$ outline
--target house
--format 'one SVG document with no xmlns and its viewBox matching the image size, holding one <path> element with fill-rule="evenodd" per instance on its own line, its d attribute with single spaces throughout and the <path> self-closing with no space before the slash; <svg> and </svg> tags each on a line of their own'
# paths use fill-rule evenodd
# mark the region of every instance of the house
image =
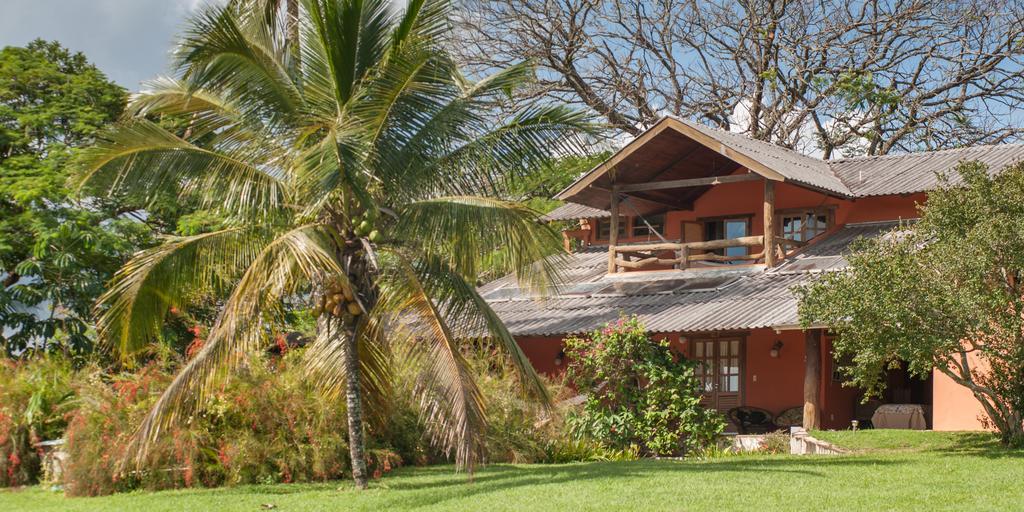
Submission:
<svg viewBox="0 0 1024 512">
<path fill-rule="evenodd" d="M 848 428 L 853 420 L 871 418 L 858 390 L 842 386 L 827 331 L 820 327 L 801 330 L 792 288 L 824 272 L 843 268 L 850 243 L 861 237 L 877 236 L 917 216 L 917 206 L 938 183 L 935 173 L 953 170 L 960 161 L 979 160 L 995 171 L 1024 158 L 1024 146 L 1002 145 L 825 161 L 736 134 L 667 116 L 555 196 L 567 203 L 546 216 L 549 221 L 570 221 L 573 228 L 564 232 L 568 245 L 575 247 L 564 268 L 565 282 L 556 293 L 539 299 L 520 289 L 512 275 L 487 284 L 479 290 L 541 373 L 556 374 L 563 364 L 562 339 L 590 331 L 624 314 L 637 314 L 651 332 L 670 341 L 683 353 L 702 362 L 706 403 L 723 411 L 738 406 L 760 407 L 775 413 L 803 406 L 805 427 Z M 897 369 L 889 374 L 885 402 L 922 404 L 935 430 L 981 429 L 982 410 L 967 390 L 938 372 L 922 382 Z"/>
</svg>

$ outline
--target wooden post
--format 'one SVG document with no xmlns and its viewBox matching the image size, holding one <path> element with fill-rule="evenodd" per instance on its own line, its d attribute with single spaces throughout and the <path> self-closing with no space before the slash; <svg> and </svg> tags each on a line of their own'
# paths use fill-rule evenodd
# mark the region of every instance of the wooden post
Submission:
<svg viewBox="0 0 1024 512">
<path fill-rule="evenodd" d="M 619 225 L 619 202 L 617 186 L 613 185 L 611 194 L 610 205 L 610 210 L 611 218 L 610 222 L 609 243 L 608 268 L 608 273 L 616 273 L 616 259 L 615 248 L 617 244 Z"/>
<path fill-rule="evenodd" d="M 821 363 L 821 329 L 808 329 L 805 335 L 805 361 L 804 396 L 803 427 L 807 430 L 816 429 L 820 427 L 821 410 L 820 405 Z"/>
<path fill-rule="evenodd" d="M 765 178 L 764 183 L 764 221 L 763 225 L 764 231 L 764 260 L 767 267 L 773 267 L 776 261 L 775 242 L 775 194 L 774 183 L 772 180 Z"/>
</svg>

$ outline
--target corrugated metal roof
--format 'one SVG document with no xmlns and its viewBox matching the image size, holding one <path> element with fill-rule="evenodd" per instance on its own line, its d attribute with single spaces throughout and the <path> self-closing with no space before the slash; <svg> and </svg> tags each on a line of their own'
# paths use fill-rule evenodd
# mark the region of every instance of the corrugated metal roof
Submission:
<svg viewBox="0 0 1024 512">
<path fill-rule="evenodd" d="M 814 272 L 840 269 L 847 265 L 845 254 L 852 243 L 859 239 L 876 237 L 893 229 L 905 222 L 914 222 L 915 218 L 904 221 L 894 221 L 855 223 L 847 224 L 830 236 L 809 245 L 775 268 L 774 272 Z"/>
<path fill-rule="evenodd" d="M 606 274 L 607 247 L 590 247 L 571 256 L 565 266 L 567 280 L 556 295 L 540 299 L 534 298 L 517 287 L 515 277 L 508 276 L 481 287 L 480 291 L 514 336 L 559 335 L 588 332 L 616 319 L 621 314 L 636 314 L 652 332 L 674 332 L 740 330 L 794 325 L 798 323 L 797 300 L 791 291 L 794 286 L 808 282 L 820 272 L 842 268 L 846 263 L 843 256 L 851 243 L 859 238 L 877 236 L 899 225 L 896 221 L 848 225 L 808 246 L 800 253 L 774 269 L 744 267 L 672 272 Z"/>
<path fill-rule="evenodd" d="M 804 155 L 796 151 L 767 142 L 754 139 L 745 135 L 713 128 L 681 118 L 672 118 L 712 138 L 733 150 L 759 162 L 790 180 L 844 195 L 851 195 L 849 188 L 834 174 L 827 161 Z"/>
<path fill-rule="evenodd" d="M 607 218 L 611 216 L 610 212 L 603 210 L 576 203 L 568 202 L 545 215 L 540 218 L 544 222 L 551 221 L 574 220 L 590 218 Z"/>
<path fill-rule="evenodd" d="M 937 174 L 953 171 L 962 161 L 979 161 L 987 165 L 991 173 L 998 173 L 1008 166 L 1024 160 L 1024 145 L 1015 144 L 981 146 L 906 154 L 843 159 L 830 162 L 832 169 L 841 180 L 848 185 L 854 196 L 860 197 L 921 192 L 935 189 L 938 185 Z M 951 172 L 950 177 L 953 184 L 959 183 L 959 176 Z"/>
</svg>

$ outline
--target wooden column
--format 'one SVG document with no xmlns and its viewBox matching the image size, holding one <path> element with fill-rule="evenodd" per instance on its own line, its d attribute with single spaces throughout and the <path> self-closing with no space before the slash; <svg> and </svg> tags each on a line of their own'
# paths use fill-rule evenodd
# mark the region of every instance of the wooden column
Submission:
<svg viewBox="0 0 1024 512">
<path fill-rule="evenodd" d="M 808 430 L 820 428 L 821 411 L 820 404 L 820 392 L 822 363 L 821 352 L 821 329 L 808 329 L 805 335 L 805 362 L 804 395 L 803 427 Z"/>
<path fill-rule="evenodd" d="M 776 262 L 775 225 L 775 192 L 774 183 L 772 180 L 765 178 L 764 183 L 764 210 L 763 214 L 764 256 L 764 261 L 766 266 L 770 267 L 774 266 Z"/>
<path fill-rule="evenodd" d="M 610 211 L 611 217 L 610 222 L 609 243 L 608 266 L 608 273 L 616 273 L 616 259 L 615 248 L 617 244 L 619 225 L 619 199 L 617 186 L 613 185 L 611 194 L 610 205 Z"/>
</svg>

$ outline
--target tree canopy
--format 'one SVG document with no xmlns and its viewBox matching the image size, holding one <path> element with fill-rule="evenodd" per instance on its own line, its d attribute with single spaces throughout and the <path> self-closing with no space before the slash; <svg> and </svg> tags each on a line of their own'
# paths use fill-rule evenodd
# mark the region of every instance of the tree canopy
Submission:
<svg viewBox="0 0 1024 512">
<path fill-rule="evenodd" d="M 30 349 L 58 348 L 78 352 L 91 348 L 90 325 L 92 303 L 102 292 L 104 284 L 125 259 L 149 238 L 147 227 L 119 216 L 124 203 L 110 198 L 94 198 L 85 202 L 70 198 L 65 185 L 70 174 L 69 165 L 77 147 L 91 143 L 103 126 L 115 120 L 123 110 L 126 94 L 80 54 L 68 51 L 58 43 L 36 40 L 23 47 L 7 47 L 0 50 L 0 345 L 9 356 Z"/>
<path fill-rule="evenodd" d="M 540 68 L 540 82 L 522 93 L 521 98 L 545 97 L 584 106 L 605 117 L 615 128 L 635 136 L 667 112 L 724 129 L 739 129 L 758 139 L 805 151 L 821 151 L 826 158 L 850 154 L 876 154 L 996 142 L 1019 138 L 1022 130 L 1013 113 L 1024 105 L 1024 7 L 1012 0 L 991 0 L 849 2 L 843 0 L 803 1 L 637 0 L 495 0 L 465 3 L 455 48 L 464 62 L 479 70 L 531 58 Z"/>
<path fill-rule="evenodd" d="M 876 239 L 861 241 L 850 256 L 847 270 L 829 273 L 797 292 L 801 295 L 800 316 L 805 325 L 826 324 L 837 334 L 834 344 L 837 360 L 849 355 L 854 364 L 845 370 L 850 382 L 876 394 L 884 387 L 884 369 L 904 364 L 911 374 L 924 378 L 934 369 L 967 387 L 985 410 L 992 425 L 1000 431 L 1005 442 L 1024 442 L 1024 235 L 1024 165 L 1016 165 L 992 177 L 982 165 L 971 163 L 961 165 L 955 174 L 943 177 L 942 187 L 930 193 L 927 204 L 920 206 L 921 218 Z"/>
</svg>

